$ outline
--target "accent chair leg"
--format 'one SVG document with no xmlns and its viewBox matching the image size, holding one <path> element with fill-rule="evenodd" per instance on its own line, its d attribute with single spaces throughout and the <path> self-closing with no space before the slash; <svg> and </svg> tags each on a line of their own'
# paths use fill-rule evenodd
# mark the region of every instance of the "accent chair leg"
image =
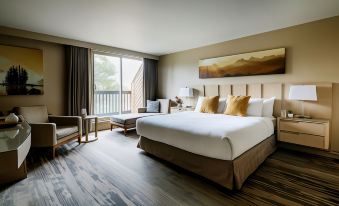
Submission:
<svg viewBox="0 0 339 206">
<path fill-rule="evenodd" d="M 127 133 L 127 128 L 124 128 L 124 134 L 126 137 Z"/>
<path fill-rule="evenodd" d="M 113 124 L 111 124 L 111 132 L 113 128 Z"/>
<path fill-rule="evenodd" d="M 55 157 L 56 148 L 53 146 L 52 149 L 52 159 L 56 158 Z"/>
<path fill-rule="evenodd" d="M 81 135 L 79 135 L 78 138 L 78 143 L 81 144 Z"/>
</svg>

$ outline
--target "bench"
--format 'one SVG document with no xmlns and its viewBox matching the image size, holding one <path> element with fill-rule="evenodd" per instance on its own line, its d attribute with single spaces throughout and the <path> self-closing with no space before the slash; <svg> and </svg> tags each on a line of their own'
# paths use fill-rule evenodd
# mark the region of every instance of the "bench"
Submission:
<svg viewBox="0 0 339 206">
<path fill-rule="evenodd" d="M 138 109 L 138 113 L 134 113 L 115 115 L 111 116 L 111 132 L 114 126 L 124 129 L 124 133 L 126 136 L 128 128 L 129 129 L 133 129 L 136 127 L 136 123 L 137 119 L 149 116 L 159 115 L 168 114 L 170 109 L 170 100 L 168 99 L 158 99 L 156 100 L 160 102 L 160 112 L 158 113 L 147 113 L 145 107 L 139 108 Z"/>
</svg>

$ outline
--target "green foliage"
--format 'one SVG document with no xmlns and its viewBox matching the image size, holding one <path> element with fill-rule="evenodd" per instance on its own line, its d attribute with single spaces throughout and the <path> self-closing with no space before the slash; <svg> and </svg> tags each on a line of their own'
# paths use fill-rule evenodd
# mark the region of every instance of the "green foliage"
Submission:
<svg viewBox="0 0 339 206">
<path fill-rule="evenodd" d="M 11 95 L 12 94 L 27 94 L 27 90 L 26 85 L 28 79 L 28 75 L 26 70 L 19 65 L 20 66 L 13 66 L 15 65 L 11 66 L 7 72 L 5 79 L 6 88 L 7 94 Z"/>
<path fill-rule="evenodd" d="M 110 61 L 109 57 L 101 55 L 96 55 L 94 59 L 94 63 L 95 67 L 94 72 L 95 86 L 97 91 L 119 91 L 119 68 L 116 67 L 112 61 Z"/>
</svg>

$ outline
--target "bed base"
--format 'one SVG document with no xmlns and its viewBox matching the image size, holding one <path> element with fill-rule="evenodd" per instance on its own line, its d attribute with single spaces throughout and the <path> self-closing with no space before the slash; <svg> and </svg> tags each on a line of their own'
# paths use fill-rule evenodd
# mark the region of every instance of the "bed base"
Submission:
<svg viewBox="0 0 339 206">
<path fill-rule="evenodd" d="M 198 155 L 163 143 L 148 139 L 148 138 L 141 136 L 140 137 L 137 147 L 155 156 L 206 178 L 222 186 L 231 190 L 235 189 L 240 190 L 247 177 L 255 171 L 266 158 L 276 150 L 276 139 L 275 135 L 273 135 L 263 141 L 233 160 L 222 160 Z"/>
</svg>

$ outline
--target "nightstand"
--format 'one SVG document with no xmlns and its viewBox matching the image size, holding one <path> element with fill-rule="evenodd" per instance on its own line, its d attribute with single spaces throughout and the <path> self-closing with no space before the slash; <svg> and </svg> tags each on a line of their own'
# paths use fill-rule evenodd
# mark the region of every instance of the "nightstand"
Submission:
<svg viewBox="0 0 339 206">
<path fill-rule="evenodd" d="M 278 118 L 278 141 L 296 144 L 306 146 L 322 149 L 328 150 L 329 148 L 330 124 L 329 120 L 319 119 L 312 119 L 290 118 Z"/>
<path fill-rule="evenodd" d="M 194 108 L 192 107 L 187 108 L 189 107 L 171 107 L 170 109 L 170 113 L 175 113 L 189 111 L 194 111 Z"/>
</svg>

